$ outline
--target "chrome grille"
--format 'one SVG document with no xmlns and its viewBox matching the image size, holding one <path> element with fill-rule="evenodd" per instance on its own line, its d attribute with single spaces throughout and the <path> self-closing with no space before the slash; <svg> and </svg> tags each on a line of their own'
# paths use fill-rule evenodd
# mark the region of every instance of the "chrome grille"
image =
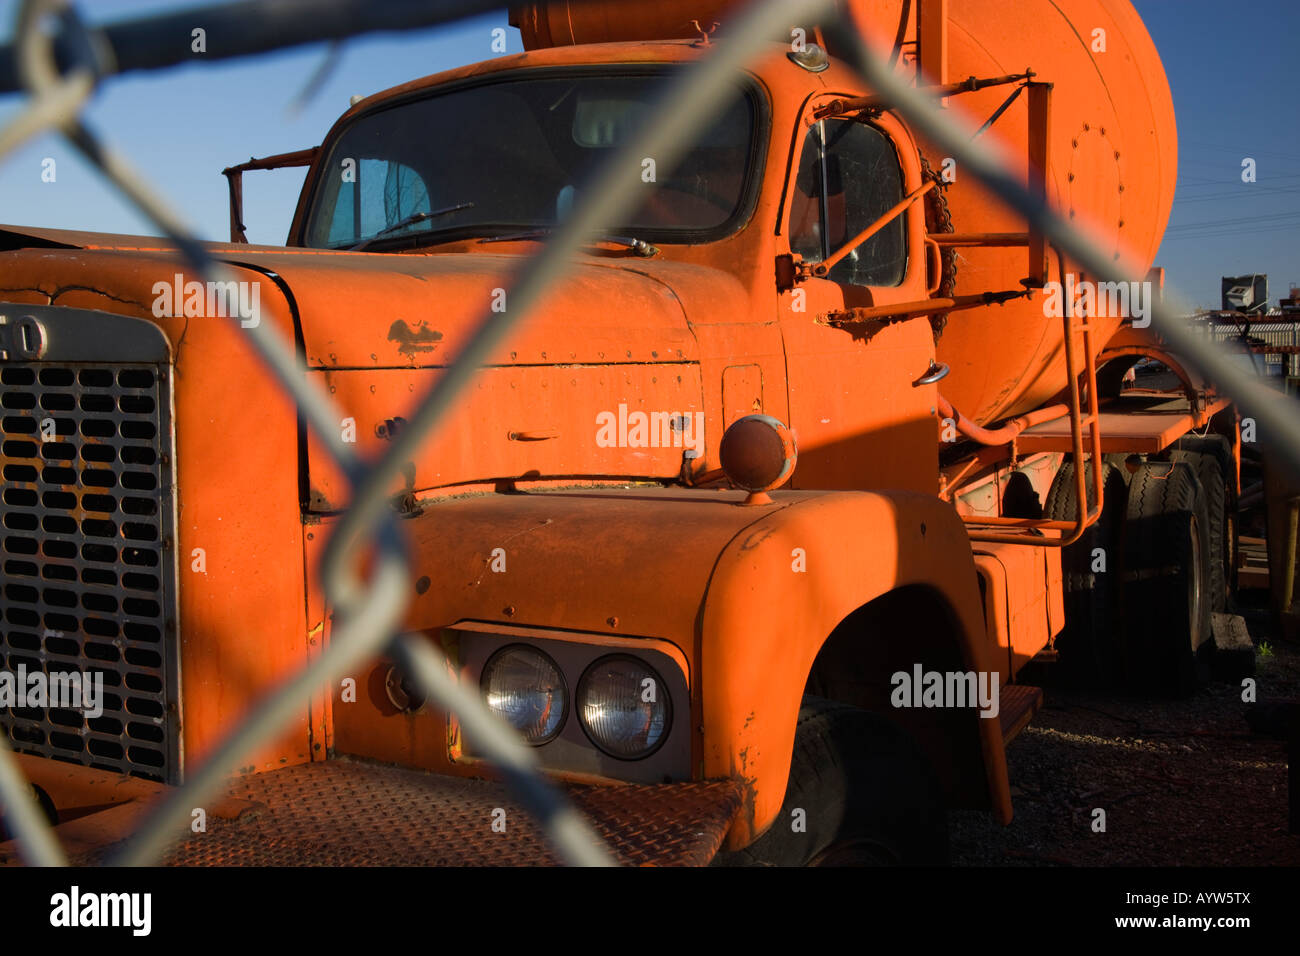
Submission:
<svg viewBox="0 0 1300 956">
<path fill-rule="evenodd" d="M 171 498 L 168 378 L 165 365 L 0 362 L 0 555 L 4 569 L 0 601 L 0 667 L 10 672 L 103 674 L 103 713 L 97 717 L 57 707 L 0 707 L 0 722 L 17 750 L 168 782 L 178 782 L 179 762 Z"/>
</svg>

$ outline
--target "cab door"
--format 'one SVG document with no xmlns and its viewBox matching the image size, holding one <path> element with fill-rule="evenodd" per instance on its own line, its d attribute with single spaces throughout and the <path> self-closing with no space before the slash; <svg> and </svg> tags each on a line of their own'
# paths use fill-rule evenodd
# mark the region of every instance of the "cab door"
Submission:
<svg viewBox="0 0 1300 956">
<path fill-rule="evenodd" d="M 846 253 L 851 241 L 923 184 L 918 152 L 905 128 L 893 116 L 814 118 L 814 110 L 833 96 L 811 100 L 799 129 L 777 237 L 777 253 L 790 253 L 804 268 L 778 299 L 778 316 L 786 354 L 790 416 L 799 446 L 799 464 L 793 482 L 798 488 L 905 488 L 934 494 L 937 484 L 936 386 L 912 384 L 926 373 L 934 358 L 934 341 L 928 319 L 853 321 L 853 309 L 925 300 L 929 286 L 922 198 Z M 811 273 L 818 263 L 833 263 L 823 277 Z"/>
</svg>

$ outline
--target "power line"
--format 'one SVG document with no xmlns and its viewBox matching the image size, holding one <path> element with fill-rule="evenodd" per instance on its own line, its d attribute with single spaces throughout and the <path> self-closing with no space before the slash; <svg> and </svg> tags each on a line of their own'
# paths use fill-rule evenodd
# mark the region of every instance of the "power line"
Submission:
<svg viewBox="0 0 1300 956">
<path fill-rule="evenodd" d="M 1169 242 L 1192 240 L 1203 240 L 1242 236 L 1251 236 L 1268 233 L 1279 232 L 1291 232 L 1300 227 L 1300 223 L 1293 224 L 1282 224 L 1259 228 L 1235 228 L 1218 231 L 1208 231 L 1204 233 L 1191 233 L 1175 235 L 1166 235 L 1162 241 Z"/>
<path fill-rule="evenodd" d="M 1249 157 L 1264 156 L 1279 158 L 1292 162 L 1297 162 L 1297 156 L 1293 153 L 1289 154 L 1264 150 L 1253 149 L 1240 145 L 1230 146 L 1220 143 L 1214 144 L 1190 141 L 1186 144 L 1203 149 L 1237 153 L 1243 158 Z M 1184 152 L 1180 148 L 1180 153 Z"/>
<path fill-rule="evenodd" d="M 1243 216 L 1217 220 L 1206 220 L 1178 225 L 1169 227 L 1168 232 L 1235 225 L 1239 224 L 1264 223 L 1295 219 L 1300 220 L 1300 210 L 1270 215 L 1256 216 Z"/>
<path fill-rule="evenodd" d="M 1240 201 L 1249 201 L 1250 197 L 1244 196 L 1234 192 L 1226 192 L 1213 195 L 1186 197 L 1175 197 L 1174 203 L 1217 202 Z M 1277 195 L 1300 193 L 1300 186 L 1290 188 L 1268 189 L 1257 190 L 1256 195 L 1260 198 Z"/>
<path fill-rule="evenodd" d="M 1268 176 L 1261 180 L 1257 178 L 1256 182 L 1252 183 L 1241 181 L 1239 176 L 1235 175 L 1215 180 L 1199 180 L 1194 183 L 1190 183 L 1184 186 L 1185 180 L 1181 178 L 1177 182 L 1180 188 L 1193 189 L 1231 186 L 1238 187 L 1254 187 L 1271 184 L 1277 182 L 1289 182 L 1300 179 L 1300 174 L 1277 176 Z"/>
</svg>

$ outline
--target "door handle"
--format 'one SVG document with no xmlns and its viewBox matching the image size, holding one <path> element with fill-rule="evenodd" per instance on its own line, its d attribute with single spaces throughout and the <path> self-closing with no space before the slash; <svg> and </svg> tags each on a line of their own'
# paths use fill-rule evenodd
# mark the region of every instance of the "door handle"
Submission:
<svg viewBox="0 0 1300 956">
<path fill-rule="evenodd" d="M 939 381 L 948 375 L 950 371 L 950 367 L 946 364 L 931 361 L 929 366 L 923 375 L 912 383 L 912 387 L 918 387 L 933 384 Z"/>
<path fill-rule="evenodd" d="M 509 432 L 508 438 L 513 441 L 529 442 L 549 440 L 558 438 L 560 434 L 559 429 L 550 429 L 518 430 Z"/>
</svg>

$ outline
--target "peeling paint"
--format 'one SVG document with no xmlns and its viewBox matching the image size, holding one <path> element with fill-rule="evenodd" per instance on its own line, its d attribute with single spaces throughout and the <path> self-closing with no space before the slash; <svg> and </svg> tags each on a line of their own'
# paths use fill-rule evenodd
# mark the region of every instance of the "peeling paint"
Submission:
<svg viewBox="0 0 1300 956">
<path fill-rule="evenodd" d="M 390 326 L 387 337 L 389 341 L 397 343 L 399 352 L 411 358 L 418 352 L 430 352 L 434 350 L 437 342 L 443 338 L 443 334 L 438 330 L 430 329 L 426 322 L 421 321 L 414 329 L 404 320 L 398 319 Z"/>
<path fill-rule="evenodd" d="M 44 304 L 48 305 L 52 304 L 52 294 L 43 289 L 32 287 L 16 287 L 14 288 L 0 288 L 0 294 L 17 293 L 29 292 L 45 296 L 47 300 Z"/>
<path fill-rule="evenodd" d="M 506 537 L 501 544 L 502 548 L 516 538 L 552 524 L 554 519 L 547 518 L 534 525 L 521 529 Z M 489 570 L 492 560 L 492 555 L 490 554 L 485 558 L 483 558 L 484 566 L 477 579 L 469 583 L 468 587 L 475 587 L 479 585 Z"/>
<path fill-rule="evenodd" d="M 742 803 L 740 812 L 751 835 L 754 833 L 756 818 L 757 788 L 757 777 L 747 773 L 747 767 L 749 756 L 749 747 L 747 746 L 738 751 L 740 766 L 738 772 L 733 763 L 733 771 L 732 776 L 739 779 L 742 787 Z"/>
<path fill-rule="evenodd" d="M 67 293 L 72 292 L 86 292 L 101 296 L 111 301 L 121 304 L 134 306 L 149 315 L 152 311 L 151 306 L 136 300 L 118 296 L 98 287 L 73 284 L 57 287 L 51 295 L 51 305 L 57 304 L 57 300 Z"/>
</svg>

